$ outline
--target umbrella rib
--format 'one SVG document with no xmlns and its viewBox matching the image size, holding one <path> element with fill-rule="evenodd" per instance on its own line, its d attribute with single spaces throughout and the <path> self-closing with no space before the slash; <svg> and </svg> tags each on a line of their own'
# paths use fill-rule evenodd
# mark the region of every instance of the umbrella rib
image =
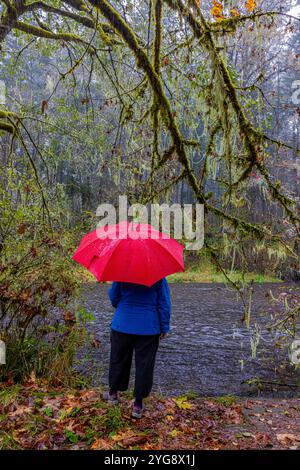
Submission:
<svg viewBox="0 0 300 470">
<path fill-rule="evenodd" d="M 109 262 L 110 262 L 112 256 L 116 249 L 120 244 L 120 243 L 122 240 L 123 239 L 118 239 L 117 243 L 116 243 L 111 251 L 110 255 L 106 261 L 106 263 L 105 263 L 103 268 L 101 272 L 101 276 L 103 276 L 104 272 L 107 267 Z"/>
<path fill-rule="evenodd" d="M 152 232 L 148 228 L 147 236 L 148 242 L 141 245 L 140 257 L 138 263 L 143 279 L 149 281 L 154 277 L 161 271 L 166 275 L 172 274 L 173 272 L 184 271 L 183 253 L 182 252 L 183 246 L 173 238 L 174 245 L 172 242 L 164 243 L 164 239 L 153 237 L 151 236 Z M 96 261 L 94 275 L 99 282 L 107 277 L 108 281 L 114 272 L 108 270 L 112 262 L 112 258 L 115 259 L 121 242 L 125 239 L 117 237 L 111 245 L 109 243 L 101 249 L 97 249 L 98 238 L 91 232 L 85 236 L 86 239 L 83 247 L 81 242 L 74 256 L 80 253 L 82 258 L 81 262 L 74 257 L 74 259 L 88 269 Z M 167 269 L 167 265 L 160 266 L 159 258 L 164 254 L 171 264 L 173 263 L 173 269 Z M 128 262 L 132 264 L 131 256 L 127 257 L 125 246 L 125 250 L 124 255 Z M 156 275 L 151 268 L 151 259 L 155 267 Z M 152 259 L 151 245 L 154 251 Z M 124 272 L 128 274 L 128 270 L 122 268 Z M 153 244 L 149 242 L 158 242 Z M 107 276 L 104 275 L 108 271 Z"/>
<path fill-rule="evenodd" d="M 173 258 L 180 268 L 184 270 L 184 266 L 181 265 L 176 258 L 176 257 L 173 253 L 168 250 L 167 250 L 169 255 Z M 164 247 L 162 243 L 160 243 L 162 241 L 159 239 L 153 239 L 154 242 L 159 242 L 159 245 L 160 247 L 164 249 Z"/>
</svg>

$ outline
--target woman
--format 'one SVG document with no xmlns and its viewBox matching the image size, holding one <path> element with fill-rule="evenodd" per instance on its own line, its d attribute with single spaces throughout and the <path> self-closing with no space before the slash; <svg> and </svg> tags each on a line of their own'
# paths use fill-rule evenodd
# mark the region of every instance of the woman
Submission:
<svg viewBox="0 0 300 470">
<path fill-rule="evenodd" d="M 149 395 L 152 389 L 155 358 L 160 338 L 164 338 L 170 328 L 171 305 L 169 288 L 167 281 L 163 278 L 150 287 L 132 283 L 114 282 L 109 290 L 109 295 L 112 305 L 116 310 L 111 326 L 111 348 L 109 374 L 109 391 L 104 394 L 104 398 L 113 404 L 118 403 L 118 392 L 127 390 L 129 382 L 133 351 L 135 351 L 135 364 L 136 368 L 134 394 L 135 399 L 132 412 L 132 417 L 141 418 L 143 414 L 143 399 Z"/>
</svg>

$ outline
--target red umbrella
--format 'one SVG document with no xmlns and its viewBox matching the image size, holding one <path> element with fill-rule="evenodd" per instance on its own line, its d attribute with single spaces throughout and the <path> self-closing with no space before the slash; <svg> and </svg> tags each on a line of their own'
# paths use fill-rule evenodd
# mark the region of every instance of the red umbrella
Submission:
<svg viewBox="0 0 300 470">
<path fill-rule="evenodd" d="M 184 271 L 183 246 L 174 239 L 159 231 L 150 225 L 146 224 L 130 222 L 120 222 L 119 224 L 103 227 L 87 234 L 82 239 L 79 246 L 72 258 L 85 267 L 100 281 L 115 281 L 136 283 L 150 286 L 160 279 L 175 272 Z"/>
</svg>

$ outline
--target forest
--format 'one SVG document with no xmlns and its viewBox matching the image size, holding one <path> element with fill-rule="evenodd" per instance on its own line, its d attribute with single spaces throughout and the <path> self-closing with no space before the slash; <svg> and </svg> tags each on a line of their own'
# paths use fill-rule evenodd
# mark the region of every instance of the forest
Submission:
<svg viewBox="0 0 300 470">
<path fill-rule="evenodd" d="M 297 0 L 0 0 L 0 419 L 0 450 L 33 449 L 129 450 L 192 449 L 300 449 L 300 366 L 300 50 L 300 9 Z M 184 271 L 168 275 L 172 301 L 171 331 L 161 340 L 154 377 L 154 389 L 141 420 L 130 418 L 132 392 L 125 390 L 117 407 L 104 402 L 100 395 L 107 384 L 112 310 L 107 293 L 112 284 L 98 279 L 72 258 L 83 236 L 97 228 L 100 204 L 110 204 L 117 208 L 121 195 L 126 195 L 129 204 L 203 205 L 204 220 L 204 243 L 200 250 L 184 250 Z M 179 244 L 188 246 L 183 234 Z M 174 236 L 174 219 L 170 229 Z"/>
</svg>

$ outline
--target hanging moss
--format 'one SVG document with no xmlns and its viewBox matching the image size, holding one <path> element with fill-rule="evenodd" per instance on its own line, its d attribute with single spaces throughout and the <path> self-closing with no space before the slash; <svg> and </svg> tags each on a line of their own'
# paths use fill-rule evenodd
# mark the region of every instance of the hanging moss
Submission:
<svg viewBox="0 0 300 470">
<path fill-rule="evenodd" d="M 236 88 L 234 84 L 229 71 L 215 43 L 212 31 L 209 24 L 204 17 L 201 10 L 197 5 L 195 0 L 190 0 L 198 14 L 199 20 L 193 15 L 191 10 L 180 0 L 173 2 L 173 0 L 164 0 L 172 8 L 179 12 L 184 16 L 194 32 L 195 36 L 200 39 L 202 46 L 206 49 L 209 54 L 217 72 L 217 76 L 221 81 L 221 86 L 231 105 L 235 113 L 248 158 L 244 169 L 238 180 L 234 184 L 235 190 L 249 175 L 255 165 L 264 178 L 268 186 L 273 199 L 279 202 L 284 208 L 287 215 L 293 223 L 300 224 L 300 219 L 289 207 L 291 201 L 276 188 L 272 182 L 268 172 L 263 164 L 261 156 L 258 149 L 263 140 L 263 135 L 256 131 L 251 123 L 247 119 L 238 97 Z M 238 166 L 240 164 L 244 166 L 244 162 L 237 161 Z"/>
<path fill-rule="evenodd" d="M 215 40 L 216 27 L 207 22 L 195 2 L 191 0 L 187 3 L 180 1 L 164 0 L 167 5 L 176 10 L 182 18 L 186 20 L 202 48 L 208 53 L 213 69 L 211 88 L 207 90 L 207 99 L 213 100 L 206 107 L 211 109 L 208 119 L 214 115 L 219 125 L 217 130 L 212 130 L 206 152 L 206 156 L 219 145 L 222 149 L 219 154 L 230 168 L 230 176 L 232 171 L 236 181 L 227 183 L 230 191 L 235 190 L 245 181 L 254 167 L 260 171 L 266 182 L 273 198 L 279 202 L 286 210 L 289 216 L 296 224 L 299 220 L 292 210 L 292 201 L 281 193 L 280 187 L 273 182 L 263 162 L 260 147 L 265 140 L 265 136 L 261 135 L 248 120 L 239 98 L 236 86 L 219 47 Z M 151 59 L 145 51 L 144 46 L 130 26 L 107 0 L 90 0 L 91 4 L 95 6 L 108 21 L 111 27 L 131 50 L 135 58 L 137 66 L 144 72 L 146 78 L 136 93 L 139 98 L 148 86 L 152 88 L 153 100 L 150 109 L 144 114 L 143 119 L 152 114 L 153 140 L 153 162 L 152 171 L 163 169 L 166 162 L 175 154 L 183 168 L 179 178 L 187 179 L 196 196 L 197 201 L 204 204 L 206 212 L 210 212 L 225 220 L 242 234 L 251 234 L 259 239 L 270 234 L 260 226 L 251 224 L 237 217 L 230 215 L 208 203 L 209 196 L 202 189 L 203 173 L 200 179 L 196 176 L 190 161 L 188 146 L 198 144 L 184 139 L 180 131 L 169 100 L 165 93 L 160 74 L 162 41 L 162 0 L 155 0 L 153 14 L 154 41 Z M 20 22 L 16 22 L 15 27 L 34 35 L 51 39 L 61 39 L 84 43 L 79 36 L 71 34 L 58 34 Z M 159 141 L 160 129 L 163 124 L 168 131 L 172 140 L 170 147 L 164 152 L 159 149 Z M 233 134 L 240 134 L 242 144 L 245 151 L 245 156 L 235 155 L 233 151 L 234 145 L 232 141 Z M 12 124 L 5 121 L 16 117 L 7 114 L 0 116 L 3 120 L 3 125 L 14 128 Z M 98 34 L 108 44 L 112 44 L 101 26 Z M 130 118 L 132 109 L 128 108 L 124 114 Z M 226 28 L 238 23 L 226 22 Z M 217 112 L 211 104 L 217 104 Z M 218 139 L 214 139 L 219 130 Z M 165 192 L 171 186 L 166 185 Z M 197 18 L 192 12 L 197 11 Z M 174 186 L 174 179 L 169 184 Z"/>
<path fill-rule="evenodd" d="M 154 24 L 154 31 L 153 54 L 153 66 L 155 71 L 158 76 L 160 75 L 160 67 L 161 57 L 160 59 L 162 36 L 162 0 L 154 0 L 154 8 L 153 12 Z M 150 191 L 152 194 L 153 188 L 153 181 L 155 164 L 156 160 L 159 156 L 159 144 L 158 140 L 159 132 L 159 105 L 156 93 L 153 96 L 153 101 L 151 109 L 152 113 L 152 126 L 153 136 L 151 165 L 150 184 Z"/>
<path fill-rule="evenodd" d="M 184 143 L 172 112 L 171 105 L 164 92 L 161 81 L 153 66 L 150 62 L 145 52 L 140 46 L 136 37 L 133 31 L 114 8 L 105 0 L 91 0 L 91 3 L 99 9 L 103 15 L 110 23 L 117 33 L 122 37 L 134 54 L 136 61 L 138 67 L 143 69 L 147 76 L 160 109 L 162 118 L 172 137 L 180 163 L 185 167 L 190 184 L 198 198 L 199 202 L 205 202 L 204 195 L 200 192 L 199 187 L 188 157 L 186 153 Z"/>
</svg>

